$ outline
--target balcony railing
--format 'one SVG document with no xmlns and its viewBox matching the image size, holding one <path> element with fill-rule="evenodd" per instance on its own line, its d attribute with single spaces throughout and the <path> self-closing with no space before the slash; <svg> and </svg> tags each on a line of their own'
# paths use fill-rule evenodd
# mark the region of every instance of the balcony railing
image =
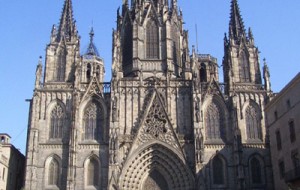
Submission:
<svg viewBox="0 0 300 190">
<path fill-rule="evenodd" d="M 209 54 L 198 54 L 199 59 L 201 59 L 203 61 L 211 61 L 215 63 L 217 63 L 217 58 L 214 57 Z"/>
<path fill-rule="evenodd" d="M 104 82 L 103 84 L 102 82 L 103 88 L 103 92 L 104 94 L 109 93 L 111 93 L 111 83 L 109 82 Z"/>
<path fill-rule="evenodd" d="M 294 168 L 295 169 L 289 171 L 285 173 L 285 177 L 284 177 L 286 182 L 290 182 L 300 179 L 300 167 L 298 167 Z"/>
</svg>

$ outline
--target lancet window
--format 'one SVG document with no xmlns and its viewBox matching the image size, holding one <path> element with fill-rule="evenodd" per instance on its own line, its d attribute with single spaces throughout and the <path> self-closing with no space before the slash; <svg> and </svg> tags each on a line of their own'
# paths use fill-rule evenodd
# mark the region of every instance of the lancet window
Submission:
<svg viewBox="0 0 300 190">
<path fill-rule="evenodd" d="M 48 181 L 48 185 L 52 185 L 59 186 L 59 176 L 60 178 L 59 173 L 60 175 L 59 169 L 60 171 L 59 166 L 59 164 L 57 160 L 53 158 L 49 165 Z"/>
<path fill-rule="evenodd" d="M 98 65 L 96 68 L 96 76 L 99 80 L 100 72 L 100 67 Z"/>
<path fill-rule="evenodd" d="M 147 35 L 146 42 L 146 58 L 151 59 L 159 59 L 159 32 L 158 27 L 154 20 L 150 20 L 147 25 L 146 34 Z"/>
<path fill-rule="evenodd" d="M 213 160 L 212 164 L 213 170 L 213 184 L 217 185 L 221 185 L 225 184 L 225 169 L 223 160 L 218 156 L 216 156 Z"/>
<path fill-rule="evenodd" d="M 246 120 L 247 134 L 247 138 L 250 139 L 260 139 L 262 138 L 261 129 L 260 120 L 259 115 L 257 111 L 253 105 L 249 105 L 246 110 Z"/>
<path fill-rule="evenodd" d="M 100 172 L 99 163 L 93 158 L 91 159 L 90 159 L 87 170 L 87 185 L 90 186 L 95 186 L 95 187 L 99 186 L 99 170 Z"/>
<path fill-rule="evenodd" d="M 103 135 L 101 129 L 101 122 L 102 122 L 101 118 L 102 114 L 102 109 L 101 111 L 100 106 L 97 102 L 93 101 L 87 106 L 84 112 L 83 122 L 85 131 L 84 138 L 86 140 L 100 140 L 99 136 Z"/>
<path fill-rule="evenodd" d="M 251 178 L 252 184 L 261 184 L 262 182 L 262 169 L 260 161 L 255 157 L 253 157 L 250 162 L 251 174 Z"/>
<path fill-rule="evenodd" d="M 61 106 L 57 104 L 52 110 L 51 112 L 50 119 L 50 139 L 58 139 L 62 138 L 64 123 L 65 119 L 65 115 L 64 110 Z"/>
<path fill-rule="evenodd" d="M 250 82 L 250 73 L 249 62 L 247 57 L 245 53 L 243 52 L 241 52 L 239 59 L 239 66 L 240 78 L 240 82 Z"/>
<path fill-rule="evenodd" d="M 91 69 L 92 71 L 91 64 L 89 63 L 87 64 L 86 77 L 88 81 L 89 81 L 91 77 Z"/>
<path fill-rule="evenodd" d="M 222 127 L 223 119 L 220 110 L 216 104 L 214 103 L 213 103 L 209 106 L 208 107 L 206 113 L 205 122 L 206 120 L 206 139 L 219 139 L 224 136 L 224 130 Z"/>
<path fill-rule="evenodd" d="M 66 59 L 66 55 L 62 52 L 61 51 L 58 55 L 56 63 L 56 66 L 54 74 L 54 80 L 58 82 L 63 82 L 65 79 L 65 75 Z"/>
</svg>

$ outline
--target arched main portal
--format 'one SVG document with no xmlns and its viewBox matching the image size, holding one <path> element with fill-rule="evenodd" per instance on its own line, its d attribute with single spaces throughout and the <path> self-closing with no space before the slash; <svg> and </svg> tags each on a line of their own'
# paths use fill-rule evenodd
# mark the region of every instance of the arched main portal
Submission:
<svg viewBox="0 0 300 190">
<path fill-rule="evenodd" d="M 146 179 L 143 184 L 143 189 L 141 190 L 169 190 L 167 181 L 166 180 L 162 174 L 158 171 L 157 170 L 153 170 Z"/>
<path fill-rule="evenodd" d="M 119 183 L 119 188 L 122 190 L 176 190 L 189 190 L 194 189 L 194 178 L 192 173 L 182 157 L 171 148 L 170 149 L 165 146 L 161 144 L 153 144 L 134 152 L 129 158 L 123 168 Z"/>
</svg>

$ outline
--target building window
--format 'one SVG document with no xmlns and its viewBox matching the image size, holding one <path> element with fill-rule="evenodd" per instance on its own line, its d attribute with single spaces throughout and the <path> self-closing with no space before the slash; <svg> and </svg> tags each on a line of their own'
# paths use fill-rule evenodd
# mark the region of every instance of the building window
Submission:
<svg viewBox="0 0 300 190">
<path fill-rule="evenodd" d="M 66 55 L 62 52 L 61 51 L 58 55 L 56 63 L 56 66 L 54 76 L 54 80 L 58 82 L 63 82 L 65 79 L 65 75 L 66 59 Z"/>
<path fill-rule="evenodd" d="M 280 179 L 281 177 L 282 179 L 285 175 L 285 165 L 283 161 L 280 161 L 278 166 L 279 168 Z"/>
<path fill-rule="evenodd" d="M 98 162 L 94 159 L 91 159 L 88 165 L 87 176 L 87 185 L 89 186 L 93 186 L 97 187 L 99 184 L 99 172 L 100 170 Z"/>
<path fill-rule="evenodd" d="M 294 125 L 294 120 L 290 120 L 292 121 L 289 121 L 289 127 L 290 135 L 290 139 L 291 143 L 295 142 L 296 138 L 295 126 Z"/>
<path fill-rule="evenodd" d="M 51 112 L 50 121 L 50 139 L 58 139 L 62 138 L 63 130 L 65 115 L 63 108 L 59 105 L 57 104 Z"/>
<path fill-rule="evenodd" d="M 206 64 L 205 63 L 201 63 L 200 72 L 200 82 L 207 82 L 207 75 Z"/>
<path fill-rule="evenodd" d="M 89 82 L 91 78 L 91 74 L 92 70 L 90 62 L 89 64 L 88 62 L 87 67 L 86 74 L 87 82 Z"/>
<path fill-rule="evenodd" d="M 246 118 L 247 134 L 247 138 L 250 139 L 262 139 L 260 123 L 260 118 L 258 113 L 256 109 L 251 105 L 249 105 L 246 110 Z"/>
<path fill-rule="evenodd" d="M 259 160 L 255 157 L 253 158 L 252 158 L 250 162 L 251 174 L 252 184 L 262 184 L 262 179 L 261 164 Z"/>
<path fill-rule="evenodd" d="M 249 62 L 247 57 L 245 53 L 246 52 L 241 52 L 239 59 L 239 63 L 240 69 L 239 67 L 240 77 L 240 82 L 250 82 L 250 75 Z"/>
<path fill-rule="evenodd" d="M 58 186 L 59 182 L 59 162 L 58 164 L 57 160 L 53 159 L 52 160 L 49 165 L 48 183 L 48 185 L 53 185 Z"/>
<path fill-rule="evenodd" d="M 291 103 L 289 98 L 286 102 L 288 110 L 289 109 L 291 108 Z"/>
<path fill-rule="evenodd" d="M 215 103 L 213 103 L 207 108 L 205 120 L 206 120 L 206 139 L 219 139 L 222 137 L 224 137 L 224 132 L 222 127 L 221 126 L 221 125 L 223 122 L 220 111 L 218 107 Z"/>
<path fill-rule="evenodd" d="M 224 185 L 225 183 L 225 177 L 224 175 L 225 173 L 223 160 L 218 156 L 216 156 L 213 160 L 213 183 L 216 185 Z"/>
<path fill-rule="evenodd" d="M 85 133 L 84 138 L 86 140 L 99 140 L 100 135 L 103 135 L 101 129 L 100 124 L 101 126 L 101 118 L 102 112 L 100 108 L 99 104 L 94 101 L 93 100 L 87 107 L 84 112 L 84 116 L 83 121 Z"/>
<path fill-rule="evenodd" d="M 96 71 L 96 76 L 99 80 L 100 74 L 100 68 L 101 67 L 97 66 Z M 101 82 L 102 82 L 102 81 L 101 80 Z"/>
<path fill-rule="evenodd" d="M 276 133 L 276 138 L 277 146 L 277 150 L 281 150 L 282 148 L 281 139 L 281 135 L 279 130 L 277 130 Z"/>
<path fill-rule="evenodd" d="M 146 42 L 147 44 L 146 49 L 147 49 L 146 53 L 146 57 L 149 59 L 158 59 L 159 57 L 159 40 L 158 27 L 154 20 L 150 20 L 147 25 L 146 33 L 147 37 Z"/>
<path fill-rule="evenodd" d="M 279 119 L 278 118 L 278 112 L 276 111 L 275 110 L 274 115 L 275 120 Z"/>
</svg>

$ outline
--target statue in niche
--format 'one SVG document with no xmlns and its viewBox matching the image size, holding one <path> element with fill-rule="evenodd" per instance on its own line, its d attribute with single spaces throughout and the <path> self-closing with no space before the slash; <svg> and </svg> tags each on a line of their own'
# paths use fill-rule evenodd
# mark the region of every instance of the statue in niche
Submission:
<svg viewBox="0 0 300 190">
<path fill-rule="evenodd" d="M 118 106 L 118 101 L 116 97 L 113 99 L 112 108 L 112 121 L 115 122 L 118 120 L 118 111 L 119 113 Z"/>
</svg>

